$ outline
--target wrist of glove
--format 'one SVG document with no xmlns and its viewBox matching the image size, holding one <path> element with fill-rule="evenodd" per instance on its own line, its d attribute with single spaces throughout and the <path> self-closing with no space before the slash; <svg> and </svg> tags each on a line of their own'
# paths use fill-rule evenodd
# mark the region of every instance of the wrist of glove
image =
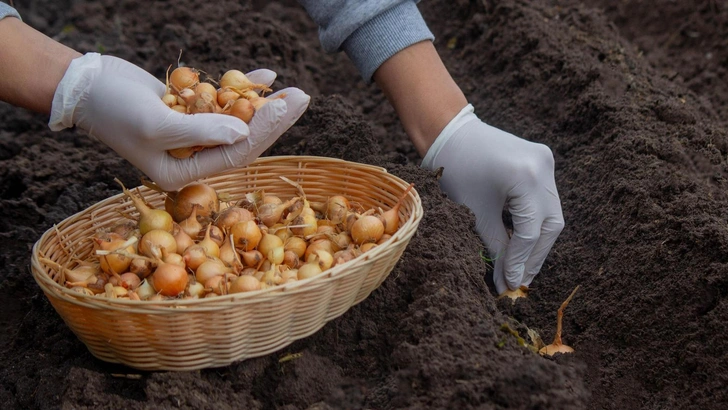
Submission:
<svg viewBox="0 0 728 410">
<path fill-rule="evenodd" d="M 473 112 L 473 105 L 468 105 L 445 127 L 428 151 L 422 163 L 423 167 L 429 169 L 443 168 L 440 185 L 450 198 L 469 207 L 476 215 L 476 230 L 488 249 L 489 255 L 494 261 L 494 282 L 499 295 L 509 289 L 515 290 L 522 286 L 529 286 L 541 268 L 547 255 L 565 225 L 554 176 L 554 159 L 551 150 L 545 145 L 527 141 L 482 122 Z M 502 220 L 504 205 L 512 215 L 513 232 L 510 238 Z"/>
<path fill-rule="evenodd" d="M 194 180 L 212 175 L 232 167 L 240 167 L 251 163 L 295 123 L 309 105 L 310 97 L 298 88 L 287 88 L 274 93 L 271 97 L 286 93 L 283 98 L 273 99 L 262 107 L 248 124 L 232 116 L 217 114 L 181 114 L 170 109 L 160 100 L 166 89 L 166 85 L 138 66 L 119 58 L 89 53 L 72 61 L 54 95 L 49 126 L 54 131 L 74 126 L 84 130 L 107 145 L 143 172 L 164 190 L 175 190 Z M 166 152 L 171 149 L 218 145 L 196 153 L 192 158 L 175 159 Z M 262 69 L 247 74 L 251 81 L 270 86 L 277 76 L 273 71 Z"/>
</svg>

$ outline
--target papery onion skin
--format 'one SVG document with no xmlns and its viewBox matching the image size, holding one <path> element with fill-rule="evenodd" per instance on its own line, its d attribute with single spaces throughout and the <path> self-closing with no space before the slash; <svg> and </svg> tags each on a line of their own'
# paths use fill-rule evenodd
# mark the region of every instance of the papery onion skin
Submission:
<svg viewBox="0 0 728 410">
<path fill-rule="evenodd" d="M 384 226 L 380 219 L 372 215 L 365 215 L 352 224 L 350 235 L 355 242 L 360 245 L 368 242 L 372 242 L 376 243 L 384 233 Z"/>
<path fill-rule="evenodd" d="M 160 294 L 166 296 L 176 296 L 184 292 L 188 283 L 188 276 L 185 268 L 176 265 L 165 263 L 163 263 L 158 266 L 150 277 L 151 279 L 151 283 L 156 291 Z"/>
<path fill-rule="evenodd" d="M 165 208 L 173 218 L 178 223 L 189 217 L 196 204 L 200 206 L 197 210 L 197 218 L 210 218 L 213 214 L 218 212 L 220 207 L 219 200 L 216 190 L 209 185 L 204 183 L 194 183 L 186 186 L 176 192 L 169 193 L 165 202 Z"/>
<path fill-rule="evenodd" d="M 230 233 L 234 235 L 235 243 L 236 248 L 246 251 L 250 251 L 256 248 L 262 237 L 262 233 L 257 224 L 253 221 L 245 221 L 237 223 L 231 228 Z"/>
<path fill-rule="evenodd" d="M 191 88 L 199 83 L 199 76 L 198 71 L 194 69 L 189 67 L 177 67 L 170 75 L 170 85 L 174 91 L 178 92 L 186 88 Z"/>
<path fill-rule="evenodd" d="M 229 290 L 229 293 L 237 293 L 261 290 L 261 284 L 259 280 L 252 276 L 248 275 L 242 275 L 244 276 L 237 277 L 232 283 Z"/>
</svg>

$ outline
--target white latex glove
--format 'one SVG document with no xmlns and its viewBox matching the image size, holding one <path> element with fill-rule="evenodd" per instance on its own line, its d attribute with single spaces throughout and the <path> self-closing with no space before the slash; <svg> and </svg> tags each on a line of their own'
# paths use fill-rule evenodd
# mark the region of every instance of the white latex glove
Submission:
<svg viewBox="0 0 728 410">
<path fill-rule="evenodd" d="M 554 177 L 554 159 L 551 150 L 543 144 L 532 143 L 484 123 L 474 114 L 472 105 L 468 105 L 446 126 L 426 154 L 422 166 L 429 169 L 444 168 L 440 182 L 442 188 L 450 198 L 469 207 L 476 216 L 476 229 L 494 261 L 494 281 L 498 294 L 530 284 L 539 271 L 546 257 L 564 226 L 563 215 Z M 502 220 L 502 211 L 505 204 L 512 215 L 513 223 L 513 234 L 510 239 Z"/>
<path fill-rule="evenodd" d="M 107 145 L 143 172 L 164 190 L 175 190 L 194 180 L 212 175 L 232 167 L 239 167 L 251 163 L 281 136 L 304 112 L 310 100 L 309 96 L 298 88 L 288 88 L 271 95 L 286 94 L 284 98 L 275 99 L 264 105 L 254 116 L 249 125 L 234 116 L 207 113 L 190 115 L 174 112 L 160 100 L 166 89 L 165 84 L 134 64 L 115 57 L 89 53 L 73 60 L 55 91 L 49 127 L 55 131 L 76 125 Z M 199 145 L 221 145 L 206 149 L 187 159 L 177 159 L 167 154 L 167 150 Z M 271 85 L 277 76 L 272 70 L 260 69 L 247 74 L 252 82 Z"/>
</svg>

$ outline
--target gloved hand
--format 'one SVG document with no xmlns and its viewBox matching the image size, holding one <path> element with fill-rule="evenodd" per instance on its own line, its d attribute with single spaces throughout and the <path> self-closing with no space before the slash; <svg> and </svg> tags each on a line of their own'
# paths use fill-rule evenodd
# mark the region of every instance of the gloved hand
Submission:
<svg viewBox="0 0 728 410">
<path fill-rule="evenodd" d="M 541 268 L 548 253 L 564 226 L 564 219 L 554 177 L 554 160 L 551 150 L 545 145 L 530 142 L 481 122 L 474 113 L 472 105 L 468 105 L 446 126 L 426 154 L 422 166 L 429 169 L 444 168 L 440 182 L 442 188 L 450 198 L 469 207 L 476 216 L 476 229 L 494 261 L 494 282 L 499 295 L 508 289 L 515 290 L 522 286 L 529 286 Z M 502 220 L 502 212 L 505 204 L 512 215 L 513 234 L 510 239 Z"/>
<path fill-rule="evenodd" d="M 174 112 L 160 100 L 166 89 L 165 84 L 134 64 L 115 57 L 89 53 L 72 61 L 55 92 L 49 126 L 54 131 L 76 125 L 107 145 L 143 172 L 164 190 L 176 190 L 188 183 L 233 167 L 239 167 L 251 163 L 296 122 L 308 106 L 310 97 L 298 88 L 289 88 L 279 91 L 271 96 L 285 93 L 285 97 L 270 101 L 257 111 L 249 125 L 234 116 L 207 113 L 190 115 Z M 186 159 L 175 159 L 166 150 L 199 146 L 221 146 L 205 149 Z M 247 74 L 253 83 L 272 84 L 276 76 L 273 71 L 262 69 Z"/>
</svg>

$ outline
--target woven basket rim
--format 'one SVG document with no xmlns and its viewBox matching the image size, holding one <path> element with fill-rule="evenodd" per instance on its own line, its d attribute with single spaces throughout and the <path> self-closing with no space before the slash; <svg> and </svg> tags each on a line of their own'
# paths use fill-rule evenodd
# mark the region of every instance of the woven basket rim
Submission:
<svg viewBox="0 0 728 410">
<path fill-rule="evenodd" d="M 262 290 L 223 295 L 211 298 L 193 299 L 173 299 L 154 302 L 104 298 L 79 293 L 59 284 L 49 276 L 47 266 L 40 260 L 38 247 L 55 233 L 57 225 L 89 213 L 94 209 L 125 198 L 123 192 L 104 199 L 68 217 L 46 230 L 32 247 L 31 264 L 31 274 L 48 297 L 55 297 L 79 306 L 90 308 L 128 311 L 132 310 L 156 314 L 172 314 L 184 312 L 204 312 L 228 309 L 233 306 L 250 303 L 256 303 L 264 299 L 281 297 L 309 291 L 328 282 L 341 279 L 354 271 L 353 267 L 358 264 L 377 259 L 381 253 L 386 252 L 386 246 L 378 246 L 348 262 L 331 268 L 324 273 L 315 277 L 269 288 Z M 311 156 L 291 156 L 274 156 L 259 158 L 248 166 L 233 169 L 199 180 L 204 181 L 210 178 L 232 175 L 246 169 L 271 163 L 292 161 L 304 163 L 324 162 L 345 164 L 352 167 L 378 173 L 404 187 L 410 184 L 381 167 L 334 158 Z M 413 209 L 404 222 L 385 244 L 393 244 L 410 236 L 416 228 L 423 215 L 421 200 L 414 186 L 404 198 L 412 202 Z"/>
</svg>

